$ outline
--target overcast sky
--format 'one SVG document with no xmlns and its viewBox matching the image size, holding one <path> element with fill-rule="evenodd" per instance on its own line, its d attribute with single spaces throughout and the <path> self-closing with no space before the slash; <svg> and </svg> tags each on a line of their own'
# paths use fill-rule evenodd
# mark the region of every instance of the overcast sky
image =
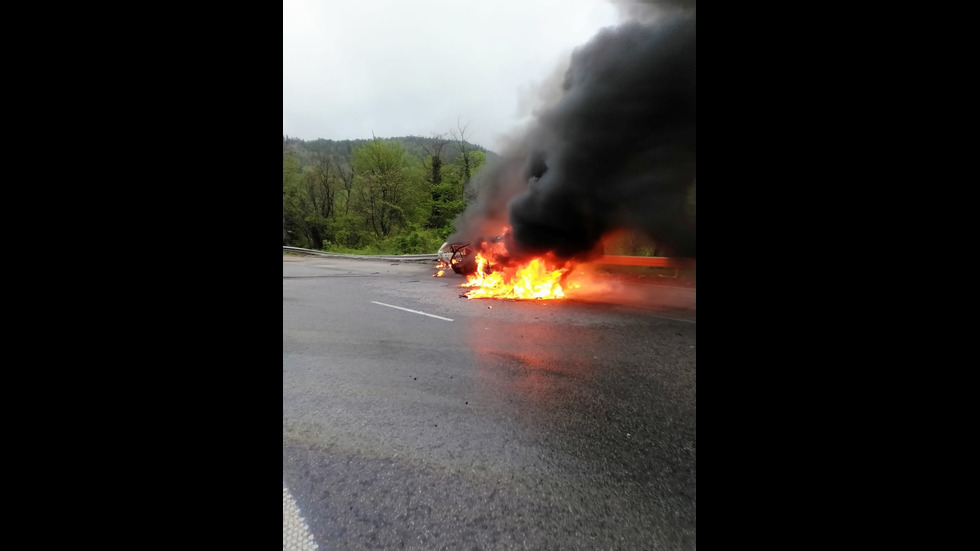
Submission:
<svg viewBox="0 0 980 551">
<path fill-rule="evenodd" d="M 491 2 L 454 0 L 283 0 L 283 135 L 308 140 L 321 138 L 337 140 L 382 137 L 447 135 L 459 125 L 466 126 L 466 140 L 499 152 L 504 138 L 530 121 L 531 110 L 541 105 L 541 89 L 553 90 L 573 49 L 589 40 L 601 28 L 617 24 L 619 14 L 610 0 L 495 0 Z"/>
</svg>

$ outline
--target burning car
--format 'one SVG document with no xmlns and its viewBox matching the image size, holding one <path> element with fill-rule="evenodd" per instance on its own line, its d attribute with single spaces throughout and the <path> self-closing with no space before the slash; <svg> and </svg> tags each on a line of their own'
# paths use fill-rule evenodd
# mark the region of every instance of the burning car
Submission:
<svg viewBox="0 0 980 551">
<path fill-rule="evenodd" d="M 504 236 L 497 236 L 487 240 L 481 240 L 474 244 L 467 242 L 460 242 L 456 241 L 446 242 L 441 246 L 437 253 L 438 260 L 447 266 L 451 267 L 455 273 L 466 276 L 476 273 L 478 268 L 477 259 L 477 252 L 487 246 L 504 241 Z M 488 264 L 483 268 L 489 273 L 493 268 Z"/>
<path fill-rule="evenodd" d="M 489 298 L 515 300 L 563 299 L 567 297 L 566 291 L 579 289 L 588 284 L 589 277 L 588 273 L 577 273 L 575 277 L 570 277 L 577 265 L 589 263 L 602 254 L 604 247 L 600 242 L 588 253 L 571 258 L 558 257 L 551 251 L 535 255 L 524 255 L 517 257 L 512 255 L 506 240 L 512 235 L 508 226 L 502 234 L 490 239 L 480 239 L 460 247 L 447 246 L 448 251 L 464 252 L 450 258 L 455 272 L 464 275 L 467 281 L 460 286 L 471 290 L 461 295 L 467 298 Z"/>
<path fill-rule="evenodd" d="M 480 238 L 466 242 L 451 240 L 444 243 L 437 252 L 438 260 L 434 277 L 441 277 L 448 266 L 467 280 L 459 286 L 468 290 L 459 296 L 472 299 L 537 300 L 567 299 L 566 291 L 576 291 L 591 284 L 590 270 L 585 270 L 572 275 L 577 266 L 587 264 L 602 254 L 604 247 L 600 241 L 590 253 L 571 258 L 560 258 L 551 251 L 531 256 L 525 255 L 516 258 L 508 248 L 508 240 L 511 236 L 510 227 L 504 227 L 502 234 L 488 239 Z"/>
<path fill-rule="evenodd" d="M 440 248 L 437 253 L 437 258 L 446 266 L 450 266 L 455 273 L 463 275 L 474 272 L 476 268 L 473 249 L 469 245 L 469 243 L 455 242 L 446 242 Z"/>
</svg>

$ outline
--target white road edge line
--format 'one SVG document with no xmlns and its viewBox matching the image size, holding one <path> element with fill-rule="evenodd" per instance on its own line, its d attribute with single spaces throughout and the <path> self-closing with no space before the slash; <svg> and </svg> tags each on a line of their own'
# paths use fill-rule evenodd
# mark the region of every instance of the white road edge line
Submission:
<svg viewBox="0 0 980 551">
<path fill-rule="evenodd" d="M 375 301 L 370 301 L 372 303 L 409 312 L 413 313 L 427 316 L 451 322 L 455 320 L 443 317 L 423 312 L 392 305 L 379 302 Z"/>
<path fill-rule="evenodd" d="M 312 535 L 306 522 L 301 513 L 295 500 L 283 483 L 283 551 L 314 551 L 318 550 L 318 545 Z"/>
</svg>

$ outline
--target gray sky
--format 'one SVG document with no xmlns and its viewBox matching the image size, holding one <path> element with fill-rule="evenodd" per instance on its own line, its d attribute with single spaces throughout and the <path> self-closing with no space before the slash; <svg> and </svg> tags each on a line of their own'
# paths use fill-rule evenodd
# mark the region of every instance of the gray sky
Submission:
<svg viewBox="0 0 980 551">
<path fill-rule="evenodd" d="M 283 135 L 309 140 L 321 138 L 338 140 L 380 137 L 446 135 L 459 124 L 466 127 L 466 140 L 499 152 L 504 138 L 529 123 L 532 110 L 541 105 L 542 90 L 554 90 L 574 48 L 587 42 L 600 29 L 618 23 L 618 12 L 610 0 L 495 0 L 491 2 L 458 0 L 283 0 Z"/>
</svg>

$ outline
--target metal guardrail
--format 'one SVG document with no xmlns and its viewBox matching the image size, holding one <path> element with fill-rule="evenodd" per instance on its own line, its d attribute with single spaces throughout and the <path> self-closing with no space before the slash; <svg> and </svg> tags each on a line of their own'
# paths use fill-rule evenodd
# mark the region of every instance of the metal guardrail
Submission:
<svg viewBox="0 0 980 551">
<path fill-rule="evenodd" d="M 429 260 L 433 261 L 437 260 L 437 254 L 405 255 L 361 255 L 338 253 L 333 253 L 288 246 L 283 246 L 283 251 L 288 251 L 327 257 L 341 258 L 362 259 L 394 260 L 399 261 L 425 261 Z"/>
<path fill-rule="evenodd" d="M 674 268 L 676 277 L 680 268 L 696 268 L 696 259 L 686 258 L 627 256 L 606 255 L 601 257 L 597 262 L 606 265 L 634 266 Z M 326 252 L 287 246 L 283 246 L 283 250 L 328 257 L 360 259 L 373 259 L 399 261 L 434 261 L 438 259 L 437 254 L 403 255 L 360 255 Z"/>
</svg>

